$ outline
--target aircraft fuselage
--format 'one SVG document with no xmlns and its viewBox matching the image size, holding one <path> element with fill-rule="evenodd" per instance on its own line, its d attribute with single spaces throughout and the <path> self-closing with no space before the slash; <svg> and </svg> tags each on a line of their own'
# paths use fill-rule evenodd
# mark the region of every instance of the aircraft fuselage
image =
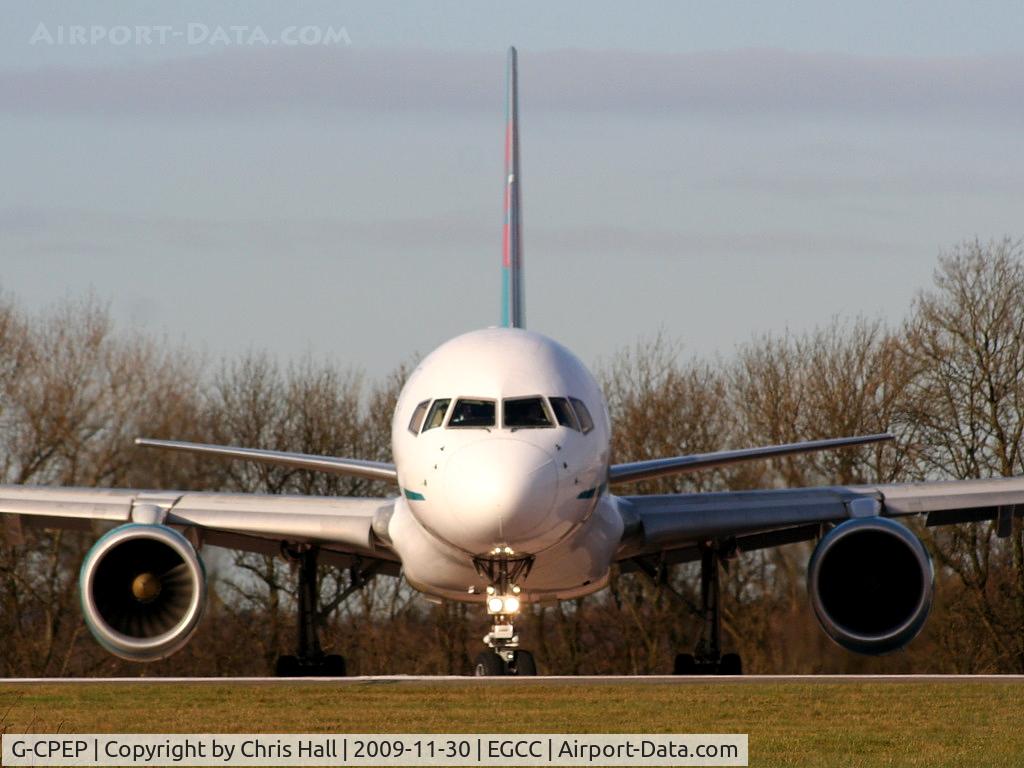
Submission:
<svg viewBox="0 0 1024 768">
<path fill-rule="evenodd" d="M 474 558 L 485 560 L 496 555 L 532 559 L 528 577 L 521 583 L 523 601 L 573 597 L 602 588 L 622 532 L 622 520 L 606 490 L 610 433 L 606 404 L 597 382 L 581 361 L 560 344 L 540 334 L 516 328 L 491 328 L 455 337 L 427 356 L 411 375 L 399 397 L 392 426 L 392 442 L 401 495 L 389 525 L 389 537 L 401 557 L 407 580 L 423 592 L 452 599 L 473 600 L 489 583 L 474 567 Z"/>
</svg>

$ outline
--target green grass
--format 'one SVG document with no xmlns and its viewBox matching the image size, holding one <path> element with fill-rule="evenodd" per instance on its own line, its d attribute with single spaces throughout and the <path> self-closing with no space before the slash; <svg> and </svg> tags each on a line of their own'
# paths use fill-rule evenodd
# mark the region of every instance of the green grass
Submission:
<svg viewBox="0 0 1024 768">
<path fill-rule="evenodd" d="M 1024 686 L 1013 683 L 956 682 L 952 683 L 784 683 L 620 685 L 461 683 L 432 685 L 428 683 L 306 684 L 153 684 L 21 685 L 0 683 L 0 730 L 7 732 L 380 732 L 604 732 L 749 733 L 750 766 L 1019 766 L 1024 764 Z"/>
</svg>

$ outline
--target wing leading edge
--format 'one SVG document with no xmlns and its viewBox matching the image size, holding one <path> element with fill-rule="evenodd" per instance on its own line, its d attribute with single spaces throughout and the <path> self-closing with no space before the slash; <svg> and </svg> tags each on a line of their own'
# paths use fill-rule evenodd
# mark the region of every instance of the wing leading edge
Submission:
<svg viewBox="0 0 1024 768">
<path fill-rule="evenodd" d="M 889 432 L 869 435 L 826 439 L 770 446 L 696 454 L 612 465 L 609 470 L 609 483 L 635 482 L 672 474 L 688 473 L 700 470 L 761 459 L 865 445 L 895 439 Z"/>
<path fill-rule="evenodd" d="M 253 461 L 292 468 L 309 470 L 341 475 L 362 477 L 370 479 L 397 482 L 397 472 L 394 464 L 390 463 L 259 449 L 144 438 L 135 438 L 135 444 L 139 446 L 150 447 Z"/>
</svg>

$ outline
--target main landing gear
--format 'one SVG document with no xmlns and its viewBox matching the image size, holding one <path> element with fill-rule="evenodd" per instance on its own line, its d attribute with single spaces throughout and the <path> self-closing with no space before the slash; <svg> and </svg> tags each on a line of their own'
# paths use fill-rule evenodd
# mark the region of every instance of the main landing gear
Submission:
<svg viewBox="0 0 1024 768">
<path fill-rule="evenodd" d="M 282 553 L 289 561 L 297 563 L 299 568 L 297 645 L 295 654 L 278 656 L 274 673 L 279 677 L 342 677 L 346 675 L 346 661 L 342 655 L 324 653 L 319 642 L 318 592 L 318 546 L 304 545 L 282 546 Z M 358 562 L 352 566 L 350 584 L 334 601 L 339 603 L 366 584 L 367 579 L 372 578 L 374 566 L 362 571 Z"/>
<path fill-rule="evenodd" d="M 721 654 L 721 614 L 719 584 L 720 554 L 715 546 L 707 545 L 702 547 L 701 572 L 701 601 L 700 612 L 704 621 L 703 629 L 694 654 L 681 653 L 676 656 L 673 673 L 677 675 L 742 675 L 741 657 L 735 653 Z"/>
<path fill-rule="evenodd" d="M 670 594 L 674 596 L 703 621 L 702 631 L 694 653 L 680 653 L 676 655 L 673 668 L 673 675 L 742 675 L 742 658 L 736 653 L 721 654 L 721 613 L 719 583 L 719 574 L 723 554 L 715 544 L 708 543 L 701 546 L 701 603 L 699 607 L 695 606 L 685 597 L 673 589 L 667 582 L 667 571 L 640 563 L 643 572 L 658 583 L 667 588 Z"/>
<path fill-rule="evenodd" d="M 514 629 L 513 622 L 521 607 L 520 595 L 521 589 L 515 582 L 527 576 L 533 562 L 533 557 L 516 557 L 510 548 L 496 548 L 485 557 L 474 558 L 474 564 L 478 573 L 490 581 L 485 594 L 488 614 L 494 618 L 491 630 L 483 639 L 489 648 L 478 655 L 474 667 L 474 676 L 533 676 L 537 675 L 534 657 L 529 651 L 519 649 L 519 638 Z"/>
</svg>

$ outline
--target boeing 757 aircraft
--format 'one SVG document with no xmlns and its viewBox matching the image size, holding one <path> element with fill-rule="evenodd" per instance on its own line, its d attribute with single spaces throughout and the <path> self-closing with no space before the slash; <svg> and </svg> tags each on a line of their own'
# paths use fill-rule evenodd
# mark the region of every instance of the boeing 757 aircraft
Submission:
<svg viewBox="0 0 1024 768">
<path fill-rule="evenodd" d="M 24 527 L 108 528 L 83 560 L 79 585 L 85 620 L 96 640 L 112 653 L 135 662 L 162 659 L 183 647 L 197 629 L 207 597 L 201 548 L 215 546 L 282 555 L 300 561 L 299 644 L 297 655 L 279 658 L 280 675 L 342 675 L 344 658 L 322 654 L 312 618 L 318 561 L 351 569 L 354 588 L 374 576 L 400 576 L 427 596 L 480 604 L 494 620 L 474 668 L 477 675 L 534 675 L 535 660 L 519 643 L 514 624 L 524 604 L 585 596 L 605 587 L 613 564 L 658 578 L 671 563 L 701 562 L 703 635 L 695 651 L 676 656 L 676 673 L 741 673 L 739 656 L 721 653 L 718 584 L 721 561 L 747 551 L 817 539 L 808 570 L 808 590 L 817 618 L 829 637 L 852 651 L 874 655 L 902 647 L 921 631 L 933 599 L 933 567 L 920 539 L 897 520 L 922 517 L 930 525 L 993 519 L 999 536 L 1010 536 L 1013 517 L 1024 513 L 1024 478 L 619 497 L 608 489 L 649 478 L 804 452 L 839 449 L 890 439 L 885 433 L 610 465 L 610 423 L 603 393 L 585 365 L 560 343 L 524 327 L 516 50 L 508 50 L 508 72 L 502 326 L 467 333 L 442 344 L 415 368 L 398 397 L 391 431 L 394 463 L 138 438 L 138 445 L 390 481 L 396 492 L 387 498 L 337 498 L 150 490 L 0 486 L 0 510 L 16 538 Z"/>
</svg>

